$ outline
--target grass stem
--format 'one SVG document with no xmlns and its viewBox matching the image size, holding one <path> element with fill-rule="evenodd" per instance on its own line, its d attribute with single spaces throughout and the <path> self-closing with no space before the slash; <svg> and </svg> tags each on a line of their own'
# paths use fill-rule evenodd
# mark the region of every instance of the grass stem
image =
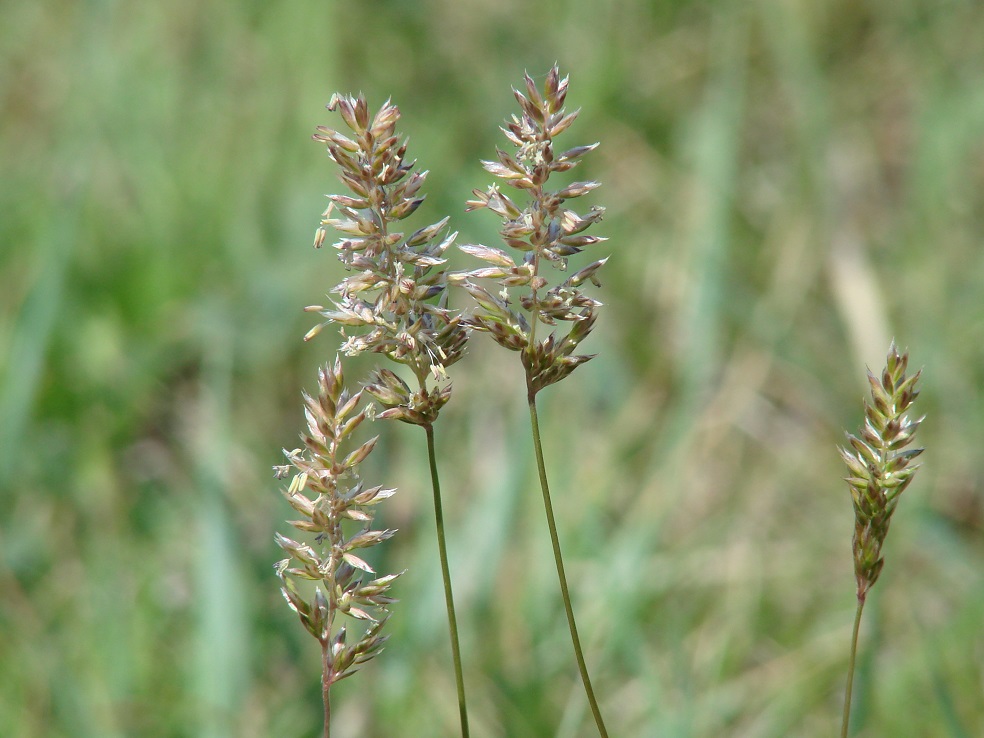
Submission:
<svg viewBox="0 0 984 738">
<path fill-rule="evenodd" d="M 608 733 L 593 690 L 583 654 L 578 634 L 566 577 L 558 534 L 551 501 L 542 450 L 534 391 L 530 388 L 528 396 L 534 446 L 539 477 L 547 520 L 560 586 L 573 646 L 581 678 L 599 734 L 604 738 L 608 738 Z"/>
<path fill-rule="evenodd" d="M 434 435 L 432 423 L 424 426 L 427 435 L 428 455 L 432 482 L 436 527 L 438 545 L 447 610 L 452 653 L 455 675 L 462 738 L 468 738 L 469 732 L 464 682 L 456 617 L 446 544 L 439 477 L 437 468 Z"/>
<path fill-rule="evenodd" d="M 857 648 L 861 618 L 865 599 L 861 596 L 858 600 L 853 629 L 852 642 L 850 653 L 848 669 L 848 675 L 845 696 L 843 717 L 841 733 L 841 738 L 847 738 L 849 729 L 854 674 L 855 670 Z"/>
<path fill-rule="evenodd" d="M 331 714 L 330 691 L 332 667 L 331 643 L 329 639 L 322 642 L 322 665 L 323 669 L 322 678 L 322 694 L 324 710 L 324 738 L 330 738 L 330 724 Z"/>
</svg>

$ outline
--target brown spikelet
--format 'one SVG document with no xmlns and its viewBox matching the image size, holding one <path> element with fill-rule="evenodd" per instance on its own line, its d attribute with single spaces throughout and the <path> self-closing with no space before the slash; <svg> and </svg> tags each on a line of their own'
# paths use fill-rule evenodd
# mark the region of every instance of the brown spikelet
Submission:
<svg viewBox="0 0 984 738">
<path fill-rule="evenodd" d="M 900 354 L 894 342 L 889 349 L 886 365 L 879 376 L 868 372 L 872 402 L 865 402 L 865 422 L 857 435 L 847 434 L 848 445 L 839 449 L 850 473 L 846 479 L 852 496 L 855 514 L 855 531 L 853 540 L 854 560 L 858 599 L 862 600 L 877 580 L 884 563 L 881 551 L 892 517 L 902 493 L 911 482 L 918 465 L 910 463 L 923 452 L 922 448 L 908 448 L 923 418 L 911 419 L 907 413 L 919 393 L 915 388 L 921 372 L 906 376 L 908 353 Z"/>
</svg>

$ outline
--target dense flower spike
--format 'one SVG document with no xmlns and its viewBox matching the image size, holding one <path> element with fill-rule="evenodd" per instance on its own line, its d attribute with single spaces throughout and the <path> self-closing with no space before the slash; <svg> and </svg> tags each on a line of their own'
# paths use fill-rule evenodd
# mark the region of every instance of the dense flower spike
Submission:
<svg viewBox="0 0 984 738">
<path fill-rule="evenodd" d="M 600 738 L 607 738 L 607 730 L 593 690 L 576 625 L 546 473 L 535 398 L 541 389 L 561 380 L 592 356 L 573 353 L 593 327 L 600 302 L 583 294 L 580 287 L 587 280 L 600 287 L 596 274 L 608 259 L 593 262 L 559 284 L 550 287 L 540 268 L 546 261 L 565 272 L 569 256 L 605 239 L 583 233 L 603 216 L 603 209 L 595 207 L 582 216 L 564 204 L 599 187 L 599 182 L 578 181 L 554 191 L 545 187 L 552 173 L 567 171 L 598 144 L 576 147 L 557 154 L 553 139 L 569 127 L 578 113 L 566 113 L 564 107 L 568 83 L 555 66 L 548 72 L 542 94 L 528 73 L 525 77 L 526 94 L 513 90 L 522 112 L 513 118 L 502 131 L 517 150 L 513 155 L 497 148 L 497 161 L 483 161 L 486 170 L 526 195 L 522 207 L 494 184 L 485 191 L 473 190 L 476 199 L 467 203 L 468 211 L 486 207 L 502 219 L 500 235 L 507 246 L 521 254 L 519 263 L 504 250 L 481 245 L 462 245 L 461 250 L 491 266 L 452 275 L 451 281 L 462 284 L 479 305 L 466 322 L 475 329 L 489 333 L 500 345 L 519 352 L 525 372 L 534 451 L 561 594 L 579 672 Z M 573 324 L 565 335 L 552 332 L 543 340 L 535 334 L 540 323 L 554 327 L 560 321 Z M 497 279 L 501 289 L 496 293 L 473 281 L 477 279 Z M 523 288 L 515 309 L 510 291 Z"/>
<path fill-rule="evenodd" d="M 858 435 L 846 434 L 850 446 L 838 448 L 849 470 L 846 480 L 851 492 L 855 515 L 853 546 L 857 604 L 853 628 L 841 731 L 842 738 L 847 738 L 850 730 L 851 705 L 860 625 L 867 594 L 877 580 L 884 565 L 882 550 L 892 517 L 902 493 L 911 482 L 917 466 L 911 461 L 922 453 L 923 448 L 907 449 L 923 419 L 912 420 L 906 413 L 919 393 L 915 387 L 921 372 L 907 377 L 908 353 L 900 354 L 893 340 L 889 349 L 886 365 L 879 376 L 868 372 L 872 403 L 865 402 L 865 421 Z"/>
<path fill-rule="evenodd" d="M 344 339 L 342 351 L 352 356 L 368 351 L 382 354 L 411 369 L 419 388 L 414 392 L 393 370 L 376 369 L 364 388 L 385 408 L 377 417 L 421 426 L 426 434 L 431 472 L 437 537 L 447 608 L 462 736 L 468 738 L 469 732 L 462 665 L 444 529 L 440 487 L 436 463 L 433 424 L 452 393 L 446 370 L 462 356 L 469 329 L 448 307 L 448 285 L 444 254 L 457 235 L 445 233 L 448 217 L 406 235 L 395 229 L 425 201 L 420 191 L 428 172 L 414 172 L 414 163 L 405 160 L 407 145 L 395 134 L 400 111 L 387 101 L 371 120 L 365 98 L 334 95 L 328 107 L 338 111 L 353 137 L 320 126 L 314 139 L 325 144 L 333 161 L 341 168 L 340 178 L 353 195 L 332 195 L 315 238 L 316 248 L 324 243 L 329 225 L 343 235 L 334 245 L 343 264 L 357 272 L 332 290 L 341 297 L 328 309 L 316 305 L 307 309 L 320 312 L 326 321 L 312 329 L 305 338 L 310 338 L 330 323 L 339 323 Z M 437 383 L 428 387 L 428 375 Z"/>
<path fill-rule="evenodd" d="M 880 376 L 868 372 L 872 400 L 871 404 L 865 402 L 865 422 L 858 435 L 847 434 L 849 446 L 838 449 L 851 473 L 846 479 L 852 495 L 856 521 L 853 545 L 858 600 L 862 600 L 877 580 L 884 563 L 881 550 L 900 496 L 910 483 L 918 466 L 910 462 L 922 453 L 922 448 L 907 449 L 923 418 L 912 420 L 905 414 L 919 393 L 915 387 L 921 372 L 906 377 L 908 353 L 899 354 L 894 341 L 889 350 L 886 365 Z"/>
<path fill-rule="evenodd" d="M 341 350 L 349 355 L 375 351 L 409 367 L 421 385 L 421 393 L 399 397 L 405 412 L 390 415 L 412 423 L 424 417 L 433 419 L 446 398 L 441 391 L 425 391 L 427 374 L 438 380 L 446 379 L 446 369 L 461 357 L 467 337 L 467 327 L 447 308 L 447 280 L 444 253 L 458 234 L 446 232 L 448 217 L 407 235 L 395 229 L 423 203 L 425 196 L 419 193 L 428 173 L 414 171 L 415 162 L 406 160 L 407 143 L 395 133 L 401 111 L 387 101 L 371 119 L 365 98 L 335 95 L 327 107 L 339 113 L 352 135 L 348 135 L 320 126 L 313 139 L 325 144 L 332 160 L 341 168 L 340 178 L 352 195 L 331 195 L 315 239 L 316 247 L 325 243 L 328 226 L 342 234 L 334 245 L 343 264 L 356 272 L 332 290 L 340 296 L 330 307 L 312 306 L 306 309 L 320 313 L 326 320 L 307 333 L 308 340 L 330 323 L 339 323 L 345 340 Z M 367 389 L 373 394 L 376 382 Z"/>
<path fill-rule="evenodd" d="M 329 686 L 350 675 L 380 651 L 387 637 L 380 634 L 394 600 L 387 593 L 397 574 L 379 576 L 358 552 L 390 538 L 395 530 L 372 530 L 373 506 L 391 496 L 395 490 L 379 486 L 367 488 L 360 479 L 357 466 L 374 450 L 375 437 L 348 451 L 351 435 L 367 417 L 365 409 L 359 410 L 361 391 L 351 395 L 345 387 L 340 361 L 320 369 L 318 397 L 304 396 L 307 430 L 302 436 L 304 447 L 284 452 L 289 464 L 274 467 L 277 478 L 284 479 L 293 471 L 293 478 L 283 493 L 291 506 L 301 517 L 289 523 L 301 533 L 314 534 L 313 545 L 277 533 L 276 542 L 288 556 L 275 566 L 286 599 L 305 627 L 322 645 L 324 665 L 323 686 L 327 712 Z M 362 636 L 350 642 L 345 625 L 339 625 L 339 615 L 368 623 Z M 299 581 L 316 582 L 313 595 L 305 595 Z"/>
<path fill-rule="evenodd" d="M 605 209 L 594 206 L 582 215 L 567 207 L 565 203 L 593 191 L 600 183 L 593 181 L 578 181 L 555 190 L 546 187 L 551 174 L 573 169 L 584 155 L 597 147 L 597 143 L 556 152 L 554 139 L 572 124 L 579 112 L 566 113 L 564 106 L 569 78 L 560 78 L 556 65 L 548 72 L 542 93 L 529 75 L 525 75 L 525 93 L 513 90 L 522 112 L 513 116 L 502 130 L 516 150 L 513 154 L 497 148 L 497 160 L 483 162 L 485 169 L 525 196 L 520 204 L 493 184 L 486 191 L 474 190 L 475 199 L 467 202 L 467 210 L 488 208 L 502 219 L 500 235 L 506 245 L 520 254 L 518 262 L 503 250 L 481 245 L 461 245 L 461 250 L 492 265 L 451 276 L 452 281 L 461 282 L 479 305 L 468 324 L 491 335 L 501 346 L 521 352 L 534 393 L 570 374 L 576 367 L 593 357 L 573 353 L 592 328 L 600 302 L 585 295 L 579 287 L 587 280 L 599 286 L 596 274 L 607 259 L 593 262 L 563 282 L 550 288 L 540 269 L 545 261 L 564 272 L 569 257 L 606 239 L 584 233 L 602 218 Z M 537 342 L 536 333 L 538 323 L 554 326 L 560 321 L 574 323 L 570 331 L 560 339 L 554 333 Z M 476 279 L 496 279 L 502 289 L 495 293 L 476 283 Z M 510 288 L 524 288 L 517 310 L 510 297 Z"/>
</svg>

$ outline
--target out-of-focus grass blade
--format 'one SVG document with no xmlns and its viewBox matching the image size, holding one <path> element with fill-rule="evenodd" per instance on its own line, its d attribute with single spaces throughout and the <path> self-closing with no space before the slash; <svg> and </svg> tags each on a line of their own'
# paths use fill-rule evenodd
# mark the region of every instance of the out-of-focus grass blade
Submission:
<svg viewBox="0 0 984 738">
<path fill-rule="evenodd" d="M 77 219 L 78 192 L 71 201 L 64 206 L 63 217 L 51 221 L 47 233 L 38 241 L 46 246 L 40 255 L 41 266 L 35 282 L 27 296 L 16 320 L 12 339 L 3 362 L 4 370 L 0 376 L 0 492 L 18 455 L 26 426 L 30 419 L 32 405 L 43 371 L 44 361 L 53 329 L 63 301 L 65 280 L 76 241 L 74 229 Z"/>
<path fill-rule="evenodd" d="M 233 349 L 229 333 L 232 323 L 222 303 L 211 299 L 202 306 L 204 317 L 202 328 L 204 364 L 200 401 L 201 425 L 194 434 L 199 502 L 191 539 L 196 547 L 198 560 L 196 586 L 197 633 L 194 642 L 194 700 L 197 704 L 198 735 L 208 738 L 225 738 L 239 735 L 242 701 L 249 682 L 248 637 L 250 614 L 239 563 L 241 545 L 237 541 L 225 498 L 230 463 L 228 448 Z"/>
<path fill-rule="evenodd" d="M 745 21 L 740 11 L 721 13 L 714 27 L 710 78 L 705 90 L 705 100 L 695 117 L 690 144 L 694 170 L 694 187 L 692 195 L 688 241 L 684 247 L 687 254 L 688 293 L 678 333 L 683 343 L 680 368 L 684 395 L 690 399 L 701 393 L 719 367 L 722 342 L 722 319 L 729 313 L 726 274 L 731 237 L 729 221 L 734 205 L 745 93 L 746 42 L 743 27 Z"/>
</svg>

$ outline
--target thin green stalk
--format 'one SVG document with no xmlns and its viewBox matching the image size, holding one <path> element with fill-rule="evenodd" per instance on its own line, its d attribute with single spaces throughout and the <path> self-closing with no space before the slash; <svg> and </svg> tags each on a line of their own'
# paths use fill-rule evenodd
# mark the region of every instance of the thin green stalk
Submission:
<svg viewBox="0 0 984 738">
<path fill-rule="evenodd" d="M 843 717 L 841 733 L 841 738 L 847 738 L 849 729 L 851 705 L 858 639 L 861 619 L 865 598 L 861 597 L 858 601 L 854 623 L 848 670 L 848 676 L 845 696 Z"/>
<path fill-rule="evenodd" d="M 331 661 L 331 642 L 326 640 L 322 642 L 322 663 L 323 667 L 322 684 L 322 694 L 324 710 L 324 738 L 330 738 L 330 720 L 331 716 L 330 695 L 331 673 L 332 666 Z"/>
<path fill-rule="evenodd" d="M 550 495 L 543 457 L 534 392 L 530 389 L 528 397 L 535 453 L 546 515 L 564 605 L 576 659 L 583 684 L 600 736 L 608 738 L 608 734 L 593 690 L 580 643 L 573 611 Z"/>
<path fill-rule="evenodd" d="M 439 477 L 437 468 L 433 426 L 425 423 L 428 448 L 428 454 L 432 484 L 437 536 L 447 610 L 450 636 L 456 683 L 462 738 L 468 738 L 469 732 L 464 682 L 455 610 L 445 536 Z"/>
</svg>

